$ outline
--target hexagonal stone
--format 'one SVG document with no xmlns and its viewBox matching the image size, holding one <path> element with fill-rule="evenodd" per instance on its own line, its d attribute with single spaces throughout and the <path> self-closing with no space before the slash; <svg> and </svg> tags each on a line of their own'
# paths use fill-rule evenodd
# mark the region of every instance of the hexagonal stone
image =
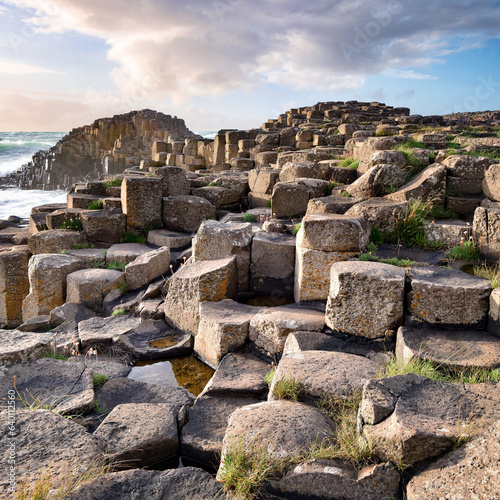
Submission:
<svg viewBox="0 0 500 500">
<path fill-rule="evenodd" d="M 306 212 L 308 203 L 310 198 L 309 191 L 305 185 L 296 183 L 289 183 L 279 182 L 274 186 L 271 199 L 271 203 L 273 216 L 277 218 L 282 217 L 298 217 L 304 215 Z"/>
<path fill-rule="evenodd" d="M 326 213 L 335 214 L 345 214 L 351 207 L 364 200 L 364 198 L 358 197 L 347 197 L 340 195 L 332 195 L 328 196 L 310 199 L 307 208 L 307 214 L 322 214 Z"/>
<path fill-rule="evenodd" d="M 476 243 L 481 252 L 481 256 L 490 260 L 498 260 L 500 257 L 500 209 L 485 207 L 479 207 L 474 211 L 473 228 L 473 235 Z"/>
<path fill-rule="evenodd" d="M 141 230 L 148 225 L 155 226 L 162 226 L 162 182 L 160 178 L 146 177 L 125 177 L 122 183 L 121 190 L 121 199 L 123 212 L 127 217 L 127 227 L 133 230 Z"/>
<path fill-rule="evenodd" d="M 217 186 L 204 186 L 206 187 L 197 188 L 192 191 L 193 195 L 199 197 L 203 198 L 209 202 L 218 209 L 223 208 L 221 207 L 237 204 L 240 202 L 240 197 L 238 193 L 229 189 L 223 187 Z"/>
<path fill-rule="evenodd" d="M 397 328 L 403 322 L 405 271 L 395 266 L 374 262 L 353 261 L 344 263 L 334 263 L 331 268 L 331 282 L 326 311 L 326 324 L 331 328 L 338 331 L 371 338 L 383 337 L 387 331 Z"/>
<path fill-rule="evenodd" d="M 89 241 L 93 243 L 108 244 L 119 243 L 125 233 L 127 225 L 127 216 L 123 213 L 107 210 L 93 210 L 82 214 L 81 218 L 83 230 L 86 234 Z"/>
<path fill-rule="evenodd" d="M 52 342 L 51 334 L 44 334 L 28 332 L 24 332 L 17 330 L 8 330 L 0 329 L 0 365 L 18 363 L 27 361 L 38 358 L 44 351 L 50 349 Z"/>
<path fill-rule="evenodd" d="M 90 347 L 100 349 L 110 346 L 114 341 L 114 339 L 129 332 L 138 326 L 141 322 L 140 318 L 135 318 L 129 315 L 119 316 L 97 317 L 82 321 L 78 325 L 78 333 L 83 350 Z"/>
<path fill-rule="evenodd" d="M 127 264 L 134 261 L 138 257 L 144 254 L 152 251 L 152 248 L 146 245 L 138 243 L 119 243 L 115 244 L 108 248 L 106 255 L 106 261 L 109 265 L 110 262 L 119 262 Z"/>
<path fill-rule="evenodd" d="M 381 198 L 373 198 L 356 204 L 345 213 L 346 216 L 361 216 L 365 218 L 371 226 L 388 233 L 395 231 L 399 219 L 403 216 L 408 202 L 397 202 Z"/>
<path fill-rule="evenodd" d="M 161 247 L 161 248 L 151 251 L 139 256 L 125 267 L 125 280 L 130 291 L 134 290 L 143 286 L 151 282 L 156 278 L 164 275 L 170 270 L 171 254 L 169 247 Z"/>
<path fill-rule="evenodd" d="M 214 205 L 204 198 L 197 196 L 183 196 L 168 197 L 163 199 L 163 215 L 164 225 L 168 228 L 173 230 L 192 233 L 196 232 L 203 221 L 210 218 L 215 218 L 216 209 Z"/>
<path fill-rule="evenodd" d="M 179 167 L 169 166 L 155 169 L 154 172 L 155 176 L 161 178 L 162 184 L 162 196 L 165 197 L 173 196 L 188 195 L 190 191 L 189 182 L 185 170 Z"/>
<path fill-rule="evenodd" d="M 43 231 L 32 235 L 28 238 L 28 246 L 32 254 L 46 254 L 57 253 L 61 250 L 69 250 L 72 246 L 87 243 L 87 239 L 85 233 L 71 230 L 56 230 Z"/>
<path fill-rule="evenodd" d="M 149 231 L 148 234 L 148 243 L 154 245 L 161 246 L 165 246 L 173 250 L 182 250 L 190 246 L 194 235 L 190 233 L 186 233 L 164 229 Z"/>
<path fill-rule="evenodd" d="M 407 304 L 409 315 L 406 319 L 408 323 L 455 326 L 465 328 L 480 328 L 485 325 L 488 311 L 488 302 L 491 291 L 491 285 L 489 280 L 470 275 L 463 272 L 432 266 L 426 267 L 414 267 L 411 272 L 411 290 L 407 295 Z"/>
</svg>

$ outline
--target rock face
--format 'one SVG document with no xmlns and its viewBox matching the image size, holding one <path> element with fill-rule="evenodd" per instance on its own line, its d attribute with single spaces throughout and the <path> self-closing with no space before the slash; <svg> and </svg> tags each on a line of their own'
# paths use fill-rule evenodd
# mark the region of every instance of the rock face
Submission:
<svg viewBox="0 0 500 500">
<path fill-rule="evenodd" d="M 481 255 L 490 260 L 498 260 L 500 257 L 500 209 L 483 207 L 479 207 L 474 211 L 473 228 L 473 234 L 478 246 L 481 250 Z"/>
<path fill-rule="evenodd" d="M 198 330 L 199 316 L 199 303 L 207 301 L 215 302 L 229 298 L 235 298 L 237 290 L 237 280 L 236 255 L 230 258 L 197 262 L 183 266 L 169 281 L 169 289 L 165 304 L 165 316 L 167 323 L 179 329 L 196 335 Z"/>
<path fill-rule="evenodd" d="M 122 184 L 121 197 L 123 213 L 127 214 L 127 229 L 131 231 L 139 231 L 148 226 L 153 227 L 157 227 L 162 225 L 162 184 L 161 179 L 157 178 L 137 177 L 125 177 Z"/>
<path fill-rule="evenodd" d="M 135 260 L 127 265 L 125 269 L 125 278 L 127 285 L 130 290 L 134 290 L 153 281 L 156 278 L 168 273 L 171 260 L 171 253 L 169 247 L 161 247 L 136 258 Z"/>
<path fill-rule="evenodd" d="M 0 329 L 0 365 L 7 364 L 19 363 L 35 359 L 40 356 L 43 351 L 50 349 L 52 342 L 51 335 L 27 332 L 23 332 L 18 330 L 6 330 Z"/>
<path fill-rule="evenodd" d="M 198 196 L 178 195 L 180 196 L 168 197 L 163 199 L 163 221 L 165 226 L 175 231 L 190 232 L 196 232 L 204 220 L 211 218 L 215 218 L 216 208 L 207 200 Z"/>
<path fill-rule="evenodd" d="M 334 330 L 370 338 L 375 338 L 384 336 L 388 330 L 392 330 L 398 327 L 403 321 L 405 274 L 404 270 L 395 266 L 374 262 L 359 262 L 334 263 L 331 268 L 331 281 L 326 312 L 326 324 Z"/>
<path fill-rule="evenodd" d="M 498 472 L 498 463 L 500 455 L 500 420 L 498 420 L 482 435 L 477 437 L 462 447 L 445 455 L 437 461 L 414 476 L 407 485 L 407 500 L 426 500 L 430 498 L 489 498 L 493 499 L 497 496 L 500 489 L 500 478 Z"/>
<path fill-rule="evenodd" d="M 500 407 L 500 384 L 463 384 L 434 381 L 414 374 L 408 374 L 370 381 L 365 385 L 358 416 L 362 424 L 363 434 L 372 439 L 377 448 L 376 453 L 380 458 L 398 463 L 410 464 L 439 455 L 453 446 L 453 439 L 470 433 L 472 428 L 479 431 L 497 418 Z"/>
</svg>

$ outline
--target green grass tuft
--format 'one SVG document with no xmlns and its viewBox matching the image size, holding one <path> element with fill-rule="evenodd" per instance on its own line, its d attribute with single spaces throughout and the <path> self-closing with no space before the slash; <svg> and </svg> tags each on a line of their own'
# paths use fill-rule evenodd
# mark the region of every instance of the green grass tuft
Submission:
<svg viewBox="0 0 500 500">
<path fill-rule="evenodd" d="M 244 222 L 256 222 L 256 219 L 254 215 L 250 213 L 246 212 L 248 213 L 243 214 L 241 219 L 243 223 Z"/>
<path fill-rule="evenodd" d="M 495 264 L 491 266 L 485 264 L 481 266 L 474 266 L 474 274 L 479 277 L 489 279 L 493 288 L 500 288 L 500 267 L 498 263 Z"/>
<path fill-rule="evenodd" d="M 101 200 L 95 200 L 90 203 L 89 202 L 88 209 L 91 210 L 99 210 L 103 208 L 103 201 Z"/>
<path fill-rule="evenodd" d="M 345 158 L 339 162 L 338 166 L 341 167 L 346 167 L 352 170 L 356 170 L 359 166 L 359 160 L 356 160 L 352 158 Z"/>
<path fill-rule="evenodd" d="M 301 222 L 296 224 L 295 225 L 292 230 L 292 235 L 296 236 L 300 229 L 302 224 Z"/>
<path fill-rule="evenodd" d="M 78 219 L 69 219 L 65 221 L 60 225 L 60 229 L 67 229 L 77 231 L 82 231 L 82 222 Z"/>
<path fill-rule="evenodd" d="M 473 241 L 464 241 L 459 245 L 455 246 L 449 250 L 447 255 L 449 259 L 480 262 L 480 254 L 479 250 Z"/>
<path fill-rule="evenodd" d="M 113 270 L 124 271 L 127 263 L 115 261 L 112 261 L 107 264 L 107 269 Z"/>
<path fill-rule="evenodd" d="M 69 358 L 66 356 L 56 351 L 49 351 L 51 352 L 46 352 L 42 353 L 42 357 L 45 358 L 51 358 L 64 361 L 68 361 Z"/>
<path fill-rule="evenodd" d="M 111 316 L 115 317 L 118 316 L 125 315 L 127 313 L 125 309 L 122 307 L 116 309 L 112 312 Z"/>
<path fill-rule="evenodd" d="M 303 389 L 302 384 L 298 381 L 291 375 L 281 378 L 274 383 L 273 394 L 276 398 L 281 399 L 288 399 L 294 401 L 298 401 L 302 393 Z"/>
<path fill-rule="evenodd" d="M 275 369 L 273 369 L 266 373 L 266 374 L 264 378 L 265 381 L 268 386 L 270 386 L 273 380 L 275 373 Z"/>
<path fill-rule="evenodd" d="M 109 377 L 103 374 L 99 373 L 94 373 L 93 376 L 93 381 L 94 389 L 97 389 L 103 386 L 109 379 Z"/>
<path fill-rule="evenodd" d="M 102 184 L 104 188 L 119 186 L 121 186 L 123 181 L 123 179 L 121 178 L 112 178 L 103 182 Z"/>
<path fill-rule="evenodd" d="M 146 238 L 144 237 L 131 232 L 126 232 L 122 238 L 120 239 L 120 243 L 133 243 L 146 244 Z"/>
</svg>

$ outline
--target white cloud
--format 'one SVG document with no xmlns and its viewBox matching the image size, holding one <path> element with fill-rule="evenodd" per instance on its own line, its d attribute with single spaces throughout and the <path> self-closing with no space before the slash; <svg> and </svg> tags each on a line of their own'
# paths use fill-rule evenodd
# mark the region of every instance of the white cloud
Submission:
<svg viewBox="0 0 500 500">
<path fill-rule="evenodd" d="M 4 59 L 0 59 L 0 74 L 11 75 L 29 75 L 45 73 L 56 74 L 63 74 L 59 72 L 51 69 L 18 62 Z"/>
<path fill-rule="evenodd" d="M 439 78 L 436 76 L 430 75 L 416 72 L 411 70 L 398 70 L 393 68 L 384 71 L 384 75 L 394 78 L 408 79 L 419 80 L 436 80 Z"/>
</svg>

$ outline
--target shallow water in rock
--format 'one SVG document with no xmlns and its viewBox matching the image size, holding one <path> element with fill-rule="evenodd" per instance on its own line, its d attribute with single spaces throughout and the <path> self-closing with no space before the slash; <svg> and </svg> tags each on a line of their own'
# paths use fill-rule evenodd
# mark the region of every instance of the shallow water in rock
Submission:
<svg viewBox="0 0 500 500">
<path fill-rule="evenodd" d="M 177 344 L 181 338 L 181 336 L 179 335 L 169 335 L 169 336 L 148 342 L 151 347 L 154 347 L 160 349 L 164 348 L 171 347 Z"/>
<path fill-rule="evenodd" d="M 190 355 L 166 360 L 161 360 L 141 361 L 136 364 L 129 373 L 128 378 L 142 382 L 176 387 L 180 386 L 185 387 L 190 394 L 196 397 L 201 393 L 208 382 L 214 374 L 214 370 L 209 367 L 194 357 L 194 355 Z"/>
</svg>

